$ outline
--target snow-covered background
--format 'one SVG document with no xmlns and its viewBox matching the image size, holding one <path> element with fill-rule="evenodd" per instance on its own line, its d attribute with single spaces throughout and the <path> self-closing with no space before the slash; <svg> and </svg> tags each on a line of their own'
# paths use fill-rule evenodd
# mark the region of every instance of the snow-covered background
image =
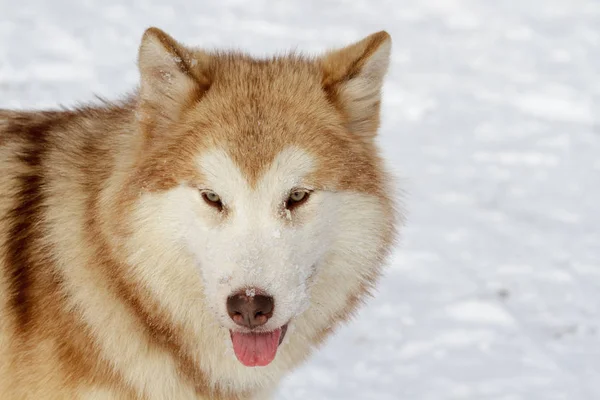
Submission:
<svg viewBox="0 0 600 400">
<path fill-rule="evenodd" d="M 277 397 L 281 400 L 377 399 L 384 400 L 500 399 L 505 400 L 600 400 L 600 81 L 600 0 L 543 0 L 497 1 L 451 0 L 244 1 L 54 0 L 0 0 L 0 107 L 46 107 L 92 100 L 92 92 L 112 99 L 131 89 L 137 81 L 136 49 L 145 26 L 157 25 L 183 42 L 200 46 L 238 48 L 260 56 L 293 48 L 312 52 L 346 44 L 381 28 L 391 32 L 394 42 L 393 62 L 385 91 L 381 143 L 407 194 L 408 221 L 402 241 L 378 293 L 357 320 L 339 332 L 320 353 L 283 383 Z"/>
</svg>

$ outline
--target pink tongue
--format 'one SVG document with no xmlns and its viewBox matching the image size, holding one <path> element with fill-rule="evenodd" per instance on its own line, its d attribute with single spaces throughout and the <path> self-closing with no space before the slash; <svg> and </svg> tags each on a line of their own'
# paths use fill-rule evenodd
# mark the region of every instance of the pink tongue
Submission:
<svg viewBox="0 0 600 400">
<path fill-rule="evenodd" d="M 281 332 L 281 328 L 274 331 L 265 333 L 254 333 L 250 334 L 231 332 L 231 336 L 234 350 L 237 358 L 243 365 L 252 367 L 257 366 L 266 366 L 272 362 L 276 355 L 279 343 Z"/>
</svg>

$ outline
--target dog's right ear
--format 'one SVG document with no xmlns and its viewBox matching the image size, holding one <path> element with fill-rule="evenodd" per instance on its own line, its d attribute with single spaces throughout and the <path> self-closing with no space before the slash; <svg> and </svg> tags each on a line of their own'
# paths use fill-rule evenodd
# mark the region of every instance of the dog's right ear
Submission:
<svg viewBox="0 0 600 400">
<path fill-rule="evenodd" d="M 164 128 L 179 118 L 182 112 L 200 98 L 210 85 L 210 80 L 207 73 L 209 68 L 210 56 L 198 50 L 190 51 L 160 29 L 152 27 L 146 30 L 143 36 L 138 56 L 138 65 L 141 79 L 139 97 L 139 119 L 146 131 Z"/>
</svg>

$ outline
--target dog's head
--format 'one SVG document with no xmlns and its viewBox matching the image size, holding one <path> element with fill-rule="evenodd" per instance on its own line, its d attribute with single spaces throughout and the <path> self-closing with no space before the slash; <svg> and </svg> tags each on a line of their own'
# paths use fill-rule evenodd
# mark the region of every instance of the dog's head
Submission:
<svg viewBox="0 0 600 400">
<path fill-rule="evenodd" d="M 389 58 L 391 43 L 388 33 L 378 32 L 353 45 L 315 59 L 293 55 L 260 60 L 236 53 L 212 53 L 187 48 L 153 27 L 145 33 L 139 55 L 141 82 L 137 112 L 140 139 L 136 148 L 136 162 L 127 184 L 128 193 L 125 244 L 131 266 L 140 282 L 157 294 L 172 314 L 185 323 L 207 320 L 206 314 L 196 314 L 195 303 L 212 308 L 211 319 L 230 331 L 237 357 L 246 365 L 266 365 L 272 360 L 288 324 L 304 313 L 305 334 L 315 339 L 352 309 L 348 307 L 378 275 L 380 265 L 392 242 L 394 218 L 387 179 L 374 142 L 379 123 L 380 93 Z"/>
</svg>

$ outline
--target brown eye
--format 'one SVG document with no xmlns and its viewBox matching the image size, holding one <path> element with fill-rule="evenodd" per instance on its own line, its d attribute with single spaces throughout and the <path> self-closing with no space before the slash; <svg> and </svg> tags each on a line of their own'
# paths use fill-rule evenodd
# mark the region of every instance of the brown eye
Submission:
<svg viewBox="0 0 600 400">
<path fill-rule="evenodd" d="M 222 203 L 220 197 L 220 196 L 213 192 L 208 190 L 202 192 L 202 197 L 207 204 L 220 210 L 222 210 Z"/>
<path fill-rule="evenodd" d="M 306 190 L 295 190 L 290 193 L 285 205 L 287 209 L 291 210 L 307 201 L 310 195 L 310 192 Z"/>
</svg>

